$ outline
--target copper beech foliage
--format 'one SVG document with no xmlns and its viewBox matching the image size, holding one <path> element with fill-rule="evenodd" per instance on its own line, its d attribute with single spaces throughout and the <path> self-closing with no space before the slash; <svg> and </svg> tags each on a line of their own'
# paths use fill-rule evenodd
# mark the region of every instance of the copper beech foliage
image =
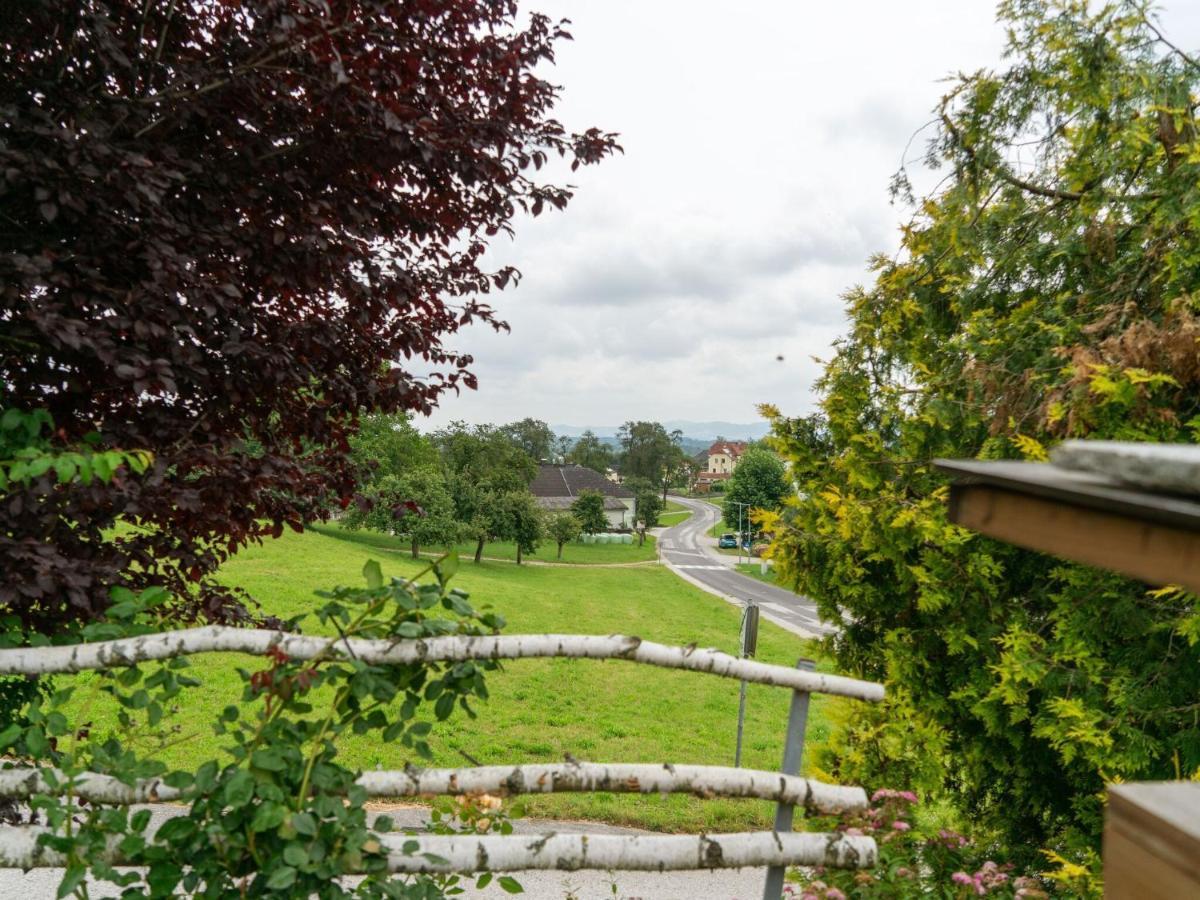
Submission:
<svg viewBox="0 0 1200 900">
<path fill-rule="evenodd" d="M 361 411 L 427 411 L 445 391 L 474 386 L 469 359 L 446 341 L 469 322 L 505 327 L 482 298 L 516 278 L 514 270 L 486 271 L 481 259 L 489 236 L 508 231 L 516 214 L 564 207 L 572 192 L 538 174 L 552 157 L 564 157 L 574 170 L 616 150 L 613 136 L 594 130 L 572 135 L 550 116 L 558 89 L 539 75 L 567 32 L 541 14 L 518 22 L 516 2 L 345 2 L 133 3 L 96 0 L 20 0 L 0 9 L 0 406 L 49 411 L 64 446 L 95 430 L 105 446 L 150 450 L 156 461 L 146 476 L 63 486 L 44 476 L 0 501 L 0 600 L 33 628 L 99 614 L 113 585 L 163 584 L 187 600 L 185 612 L 229 621 L 247 617 L 246 605 L 211 578 L 221 560 L 248 542 L 305 524 L 332 501 L 347 503 L 354 487 L 346 444 Z M 121 521 L 116 541 L 101 537 Z"/>
</svg>

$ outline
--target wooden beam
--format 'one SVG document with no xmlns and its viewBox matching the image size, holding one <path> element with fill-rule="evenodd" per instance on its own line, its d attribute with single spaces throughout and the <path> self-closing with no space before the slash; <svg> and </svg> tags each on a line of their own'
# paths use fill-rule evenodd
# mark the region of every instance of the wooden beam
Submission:
<svg viewBox="0 0 1200 900">
<path fill-rule="evenodd" d="M 949 513 L 950 521 L 994 538 L 1070 560 L 1115 571 L 1156 585 L 1176 584 L 1200 594 L 1200 536 L 1198 532 L 1023 493 L 986 484 L 960 483 L 951 486 Z"/>
<path fill-rule="evenodd" d="M 1109 786 L 1103 847 L 1105 895 L 1110 900 L 1171 900 L 1200 897 L 1200 782 L 1153 782 Z"/>
</svg>

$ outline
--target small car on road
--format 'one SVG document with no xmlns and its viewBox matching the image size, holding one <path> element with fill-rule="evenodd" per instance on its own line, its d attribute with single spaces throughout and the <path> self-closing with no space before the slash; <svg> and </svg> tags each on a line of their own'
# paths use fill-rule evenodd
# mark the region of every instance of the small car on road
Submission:
<svg viewBox="0 0 1200 900">
<path fill-rule="evenodd" d="M 718 547 L 722 549 L 735 549 L 738 545 L 737 536 L 732 533 L 725 533 L 720 536 L 718 542 Z"/>
</svg>

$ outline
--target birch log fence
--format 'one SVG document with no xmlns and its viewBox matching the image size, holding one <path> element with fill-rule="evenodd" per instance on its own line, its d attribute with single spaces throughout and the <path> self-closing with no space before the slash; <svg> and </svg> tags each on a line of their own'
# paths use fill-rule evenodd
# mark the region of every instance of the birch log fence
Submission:
<svg viewBox="0 0 1200 900">
<path fill-rule="evenodd" d="M 824 693 L 877 703 L 884 695 L 880 684 L 740 659 L 716 650 L 669 646 L 622 635 L 568 635 L 449 636 L 410 640 L 333 639 L 275 631 L 209 626 L 115 640 L 63 646 L 0 650 L 0 674 L 40 675 L 122 667 L 199 653 L 230 652 L 260 656 L 272 651 L 298 660 L 337 657 L 389 664 L 558 657 L 618 661 L 697 672 L 793 690 L 793 704 L 782 774 L 717 766 L 575 763 L 366 772 L 355 783 L 372 797 L 581 792 L 688 793 L 703 797 L 745 797 L 777 802 L 777 823 L 788 823 L 795 806 L 814 813 L 833 814 L 866 809 L 867 798 L 863 788 L 831 785 L 796 776 L 803 737 L 803 712 L 809 693 Z M 771 831 L 696 835 L 379 835 L 390 871 L 398 873 L 499 872 L 535 869 L 672 870 L 769 866 L 778 875 L 788 865 L 866 868 L 875 865 L 878 850 L 871 838 L 835 833 L 792 833 L 789 826 Z M 97 804 L 121 805 L 183 799 L 186 793 L 154 779 L 126 782 L 95 772 L 68 777 L 54 770 L 12 765 L 0 771 L 0 798 L 24 800 L 40 794 L 68 795 Z M 59 866 L 64 861 L 41 840 L 46 829 L 30 825 L 0 827 L 0 866 L 27 868 Z M 768 879 L 766 898 L 778 899 L 781 878 Z M 109 849 L 109 862 L 122 863 L 119 847 Z"/>
</svg>

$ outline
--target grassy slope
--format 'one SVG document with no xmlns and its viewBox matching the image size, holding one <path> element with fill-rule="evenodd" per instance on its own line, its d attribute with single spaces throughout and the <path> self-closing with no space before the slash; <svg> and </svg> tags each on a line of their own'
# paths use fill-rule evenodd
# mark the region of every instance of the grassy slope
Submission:
<svg viewBox="0 0 1200 900">
<path fill-rule="evenodd" d="M 667 671 L 613 661 L 533 660 L 512 662 L 489 678 L 491 698 L 474 721 L 459 714 L 434 728 L 435 765 L 466 765 L 460 748 L 485 765 L 560 760 L 567 752 L 585 760 L 732 764 L 738 686 L 735 682 L 695 673 Z M 621 569 L 518 567 L 510 563 L 464 563 L 454 583 L 470 592 L 476 606 L 490 605 L 509 619 L 508 632 L 632 633 L 664 642 L 736 649 L 739 623 L 736 609 L 688 585 L 661 567 Z M 286 616 L 299 615 L 314 605 L 313 589 L 359 582 L 361 566 L 369 558 L 381 559 L 388 575 L 413 574 L 418 568 L 393 538 L 328 528 L 280 539 L 240 553 L 224 568 L 222 577 L 257 596 L 268 611 Z M 595 819 L 669 830 L 769 828 L 772 808 L 764 802 L 599 795 L 561 795 L 522 802 L 528 814 Z M 191 769 L 218 754 L 218 744 L 206 725 L 226 704 L 239 701 L 241 686 L 233 666 L 258 667 L 246 657 L 206 656 L 192 659 L 206 686 L 185 696 L 181 721 L 197 735 L 168 751 L 167 763 Z M 744 756 L 747 767 L 778 768 L 789 697 L 784 690 L 750 686 Z M 351 738 L 343 745 L 348 764 L 363 768 L 399 768 L 414 760 L 400 745 L 383 745 L 375 739 Z M 760 635 L 759 659 L 789 665 L 813 647 L 766 622 Z M 72 718 L 91 722 L 98 737 L 113 720 L 111 708 L 81 691 Z M 827 731 L 825 711 L 833 700 L 816 696 L 809 722 L 809 740 L 824 741 Z"/>
<path fill-rule="evenodd" d="M 557 545 L 553 541 L 543 540 L 534 554 L 525 554 L 522 559 L 577 564 L 608 564 L 650 561 L 658 558 L 653 537 L 649 536 L 640 548 L 635 535 L 632 544 L 585 544 L 581 542 L 572 542 L 564 545 L 561 560 L 557 558 Z M 516 560 L 516 545 L 508 542 L 485 543 L 483 556 L 495 559 Z M 463 560 L 473 560 L 476 544 L 472 542 L 465 542 L 456 547 Z"/>
<path fill-rule="evenodd" d="M 692 512 L 689 508 L 674 501 L 668 500 L 663 511 L 659 516 L 658 525 L 664 527 L 671 527 L 680 523 L 690 517 Z"/>
</svg>

